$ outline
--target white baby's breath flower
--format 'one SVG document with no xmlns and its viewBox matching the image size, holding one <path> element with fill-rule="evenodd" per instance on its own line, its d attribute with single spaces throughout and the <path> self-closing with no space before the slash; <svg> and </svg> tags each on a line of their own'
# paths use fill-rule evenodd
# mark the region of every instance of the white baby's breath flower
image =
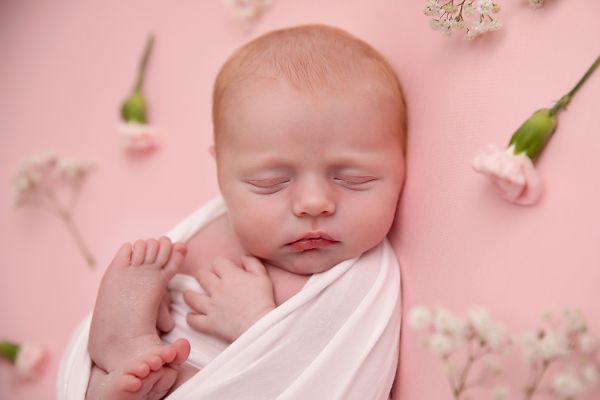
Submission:
<svg viewBox="0 0 600 400">
<path fill-rule="evenodd" d="M 510 392 L 508 388 L 504 386 L 496 386 L 492 391 L 491 396 L 491 400 L 505 400 L 508 396 Z"/>
<path fill-rule="evenodd" d="M 529 5 L 533 7 L 534 8 L 539 8 L 543 6 L 544 2 L 544 0 L 529 0 Z"/>
<path fill-rule="evenodd" d="M 562 317 L 567 326 L 569 330 L 579 332 L 585 331 L 587 325 L 582 315 L 579 311 L 572 309 L 562 309 Z"/>
<path fill-rule="evenodd" d="M 452 339 L 447 335 L 443 333 L 434 333 L 428 338 L 427 345 L 428 350 L 432 353 L 439 356 L 444 357 L 451 353 L 453 351 L 454 347 Z"/>
<path fill-rule="evenodd" d="M 579 337 L 579 346 L 582 352 L 587 354 L 591 354 L 596 348 L 597 342 L 595 337 L 588 332 L 583 332 Z"/>
<path fill-rule="evenodd" d="M 474 13 L 473 3 L 472 2 L 470 3 L 466 3 L 463 8 L 463 12 L 464 16 L 469 17 L 473 15 Z"/>
<path fill-rule="evenodd" d="M 82 180 L 91 168 L 91 164 L 80 162 L 74 158 L 60 157 L 53 153 L 43 153 L 24 160 L 20 163 L 17 174 L 13 177 L 12 197 L 14 208 L 29 206 L 41 208 L 57 215 L 66 224 L 91 267 L 94 263 L 93 257 L 83 242 L 79 233 L 72 220 L 71 213 L 72 202 L 80 187 Z M 66 187 L 71 194 L 71 203 L 65 203 L 64 196 L 60 196 Z"/>
<path fill-rule="evenodd" d="M 423 306 L 416 306 L 411 309 L 409 316 L 409 321 L 408 319 L 409 324 L 413 329 L 420 330 L 426 329 L 430 325 L 431 321 L 431 314 L 428 308 Z"/>
<path fill-rule="evenodd" d="M 473 306 L 468 309 L 467 314 L 467 318 L 468 322 L 472 325 L 476 332 L 480 335 L 490 330 L 492 323 L 489 313 L 484 307 L 478 306 Z"/>
<path fill-rule="evenodd" d="M 57 159 L 56 165 L 52 173 L 55 178 L 59 178 L 63 177 L 69 179 L 77 179 L 83 177 L 87 171 L 91 168 L 91 164 L 85 164 L 80 161 L 78 159 L 62 157 Z"/>
<path fill-rule="evenodd" d="M 537 345 L 538 339 L 536 334 L 532 332 L 528 332 L 516 338 L 515 342 L 517 342 L 521 347 L 523 354 L 525 360 L 529 363 L 533 362 L 537 358 L 538 354 L 538 347 Z"/>
<path fill-rule="evenodd" d="M 437 1 L 438 0 L 429 0 L 425 8 L 424 13 L 424 14 L 428 16 L 437 17 L 441 15 L 442 14 L 442 10 Z"/>
<path fill-rule="evenodd" d="M 581 371 L 581 375 L 582 375 L 587 384 L 593 384 L 597 382 L 598 380 L 598 369 L 592 364 L 588 364 L 583 367 Z"/>
<path fill-rule="evenodd" d="M 450 36 L 452 32 L 452 28 L 453 26 L 451 22 L 447 20 L 442 20 L 440 21 L 439 22 L 439 28 L 438 28 L 443 36 Z"/>
<path fill-rule="evenodd" d="M 243 21 L 247 22 L 255 19 L 271 4 L 271 0 L 224 0 L 224 3 L 229 7 L 230 7 L 235 17 Z"/>
<path fill-rule="evenodd" d="M 494 19 L 494 20 L 489 21 L 487 25 L 487 30 L 490 31 L 494 31 L 500 29 L 502 26 L 502 21 L 498 19 Z"/>
<path fill-rule="evenodd" d="M 431 19 L 430 21 L 430 25 L 431 29 L 436 30 L 438 30 L 440 27 L 440 21 L 435 19 Z"/>
<path fill-rule="evenodd" d="M 456 338 L 463 338 L 466 330 L 466 323 L 461 319 L 457 317 L 448 310 L 441 307 L 437 307 L 434 311 L 433 321 L 434 327 L 438 332 L 443 332 L 451 335 Z"/>
<path fill-rule="evenodd" d="M 494 7 L 494 4 L 492 0 L 477 0 L 476 7 L 477 12 L 481 14 L 488 14 L 492 12 Z"/>
<path fill-rule="evenodd" d="M 582 392 L 583 386 L 580 380 L 571 372 L 564 372 L 559 374 L 553 379 L 552 386 L 554 392 L 559 398 L 564 399 L 571 399 L 575 396 Z"/>
<path fill-rule="evenodd" d="M 546 360 L 550 360 L 559 357 L 565 356 L 569 354 L 568 344 L 567 339 L 564 333 L 554 329 L 548 329 L 543 336 L 538 342 L 538 346 L 539 354 Z"/>
<path fill-rule="evenodd" d="M 499 324 L 494 324 L 487 331 L 483 332 L 481 336 L 492 350 L 500 351 L 509 344 L 508 335 L 505 327 Z"/>
</svg>

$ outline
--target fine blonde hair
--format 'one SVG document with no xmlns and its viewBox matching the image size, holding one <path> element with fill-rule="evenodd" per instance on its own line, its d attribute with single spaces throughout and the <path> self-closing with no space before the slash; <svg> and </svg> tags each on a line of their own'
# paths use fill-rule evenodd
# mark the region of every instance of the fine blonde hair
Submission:
<svg viewBox="0 0 600 400">
<path fill-rule="evenodd" d="M 392 95 L 397 107 L 397 128 L 403 152 L 406 152 L 406 107 L 400 83 L 389 62 L 376 50 L 368 44 L 341 29 L 321 24 L 310 24 L 272 31 L 258 37 L 239 48 L 229 57 L 219 71 L 214 83 L 212 105 L 212 115 L 215 145 L 218 138 L 223 100 L 236 84 L 248 79 L 259 77 L 267 77 L 283 79 L 294 88 L 307 91 L 315 91 L 325 87 L 341 87 L 354 79 L 370 79 Z"/>
</svg>

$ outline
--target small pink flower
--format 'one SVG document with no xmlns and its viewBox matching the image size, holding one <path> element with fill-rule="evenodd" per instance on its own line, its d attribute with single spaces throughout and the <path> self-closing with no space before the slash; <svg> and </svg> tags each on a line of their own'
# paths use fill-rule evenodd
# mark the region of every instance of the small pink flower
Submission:
<svg viewBox="0 0 600 400">
<path fill-rule="evenodd" d="M 489 177 L 499 193 L 505 199 L 518 205 L 530 205 L 535 203 L 540 197 L 542 190 L 541 181 L 530 158 L 524 152 L 517 155 L 514 154 L 514 146 L 511 146 L 506 149 L 502 149 L 494 145 L 490 145 L 487 150 L 474 158 L 472 165 L 475 170 Z"/>
<path fill-rule="evenodd" d="M 17 353 L 15 364 L 16 371 L 19 376 L 26 379 L 36 379 L 42 376 L 47 369 L 49 358 L 49 353 L 42 345 L 24 343 L 20 347 Z"/>
<path fill-rule="evenodd" d="M 158 147 L 158 131 L 153 125 L 131 122 L 119 124 L 118 131 L 123 135 L 125 148 L 131 151 L 143 153 L 154 149 Z"/>
</svg>

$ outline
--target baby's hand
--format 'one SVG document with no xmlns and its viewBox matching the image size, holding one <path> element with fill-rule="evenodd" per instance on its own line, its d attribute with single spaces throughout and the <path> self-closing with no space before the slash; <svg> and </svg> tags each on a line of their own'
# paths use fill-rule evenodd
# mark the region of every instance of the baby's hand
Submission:
<svg viewBox="0 0 600 400">
<path fill-rule="evenodd" d="M 264 315 L 276 307 L 274 300 L 272 284 L 264 266 L 258 259 L 248 256 L 243 256 L 241 260 L 242 266 L 237 265 L 225 258 L 220 257 L 215 259 L 210 270 L 200 270 L 197 274 L 197 279 L 206 292 L 205 294 L 189 291 L 184 292 L 184 300 L 195 312 L 187 313 L 187 322 L 193 329 L 222 338 L 227 341 L 232 342 Z"/>
</svg>

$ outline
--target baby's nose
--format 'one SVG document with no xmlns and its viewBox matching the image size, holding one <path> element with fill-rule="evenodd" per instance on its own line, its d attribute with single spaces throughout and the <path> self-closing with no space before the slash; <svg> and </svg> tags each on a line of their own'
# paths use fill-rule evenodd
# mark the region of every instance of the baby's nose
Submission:
<svg viewBox="0 0 600 400">
<path fill-rule="evenodd" d="M 295 193 L 293 203 L 293 211 L 296 216 L 324 216 L 331 215 L 335 212 L 336 204 L 333 191 L 327 183 L 319 182 L 307 182 L 298 187 Z"/>
</svg>

